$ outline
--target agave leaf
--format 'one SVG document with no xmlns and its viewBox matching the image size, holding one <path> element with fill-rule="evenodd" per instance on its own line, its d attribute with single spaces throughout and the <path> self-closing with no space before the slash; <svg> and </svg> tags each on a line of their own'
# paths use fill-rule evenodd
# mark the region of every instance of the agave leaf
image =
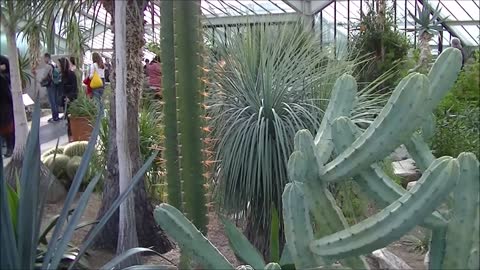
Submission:
<svg viewBox="0 0 480 270">
<path fill-rule="evenodd" d="M 18 213 L 19 197 L 17 193 L 11 186 L 7 184 L 7 195 L 11 218 L 15 232 L 15 237 L 17 237 L 17 227 Z"/>
<path fill-rule="evenodd" d="M 25 148 L 20 180 L 21 189 L 18 214 L 17 233 L 18 231 L 18 256 L 22 259 L 19 263 L 19 268 L 26 269 L 32 269 L 35 262 L 37 242 L 38 232 L 39 228 L 35 226 L 37 223 L 39 185 L 40 183 L 40 148 L 39 139 L 40 117 L 40 107 L 37 96 L 37 102 L 35 103 L 34 114 L 31 127 Z"/>
<path fill-rule="evenodd" d="M 270 261 L 273 262 L 279 262 L 280 258 L 280 239 L 279 241 L 280 233 L 280 222 L 278 212 L 274 206 L 272 209 L 271 227 L 270 234 Z"/>
<path fill-rule="evenodd" d="M 19 256 L 17 250 L 17 242 L 15 238 L 15 231 L 14 226 L 12 221 L 12 217 L 7 197 L 7 185 L 8 185 L 3 173 L 3 166 L 0 167 L 0 229 L 0 236 L 2 240 L 0 243 L 0 269 L 19 269 Z M 3 165 L 3 155 L 0 155 L 0 161 Z M 2 141 L 0 138 L 0 142 Z"/>
<path fill-rule="evenodd" d="M 222 216 L 221 220 L 223 224 L 231 247 L 237 256 L 238 256 L 244 261 L 255 269 L 263 269 L 266 265 L 261 254 L 257 250 L 248 240 L 238 228 L 231 222 L 226 218 Z"/>
<path fill-rule="evenodd" d="M 141 248 L 137 247 L 139 248 L 134 248 L 130 249 L 119 255 L 115 257 L 107 263 L 100 268 L 100 269 L 104 270 L 108 270 L 112 269 L 123 261 L 129 257 L 139 253 L 147 252 L 158 253 L 151 249 L 147 248 Z"/>
<path fill-rule="evenodd" d="M 55 227 L 60 216 L 61 215 L 57 215 L 53 217 L 52 217 L 48 224 L 45 228 L 41 234 L 39 238 L 39 243 L 47 245 L 48 243 L 47 239 L 46 238 L 47 234 Z M 68 211 L 68 216 L 69 216 L 73 213 L 74 209 L 70 209 L 72 210 Z"/>
<path fill-rule="evenodd" d="M 109 219 L 115 212 L 121 203 L 126 199 L 129 194 L 134 188 L 139 181 L 140 181 L 155 159 L 158 154 L 158 151 L 155 151 L 144 164 L 134 176 L 128 187 L 124 192 L 120 194 L 97 224 L 88 235 L 80 248 L 79 254 L 74 262 L 70 265 L 69 269 L 73 269 L 73 268 L 78 261 L 86 251 L 91 244 L 92 244 L 93 240 L 103 227 Z"/>
</svg>

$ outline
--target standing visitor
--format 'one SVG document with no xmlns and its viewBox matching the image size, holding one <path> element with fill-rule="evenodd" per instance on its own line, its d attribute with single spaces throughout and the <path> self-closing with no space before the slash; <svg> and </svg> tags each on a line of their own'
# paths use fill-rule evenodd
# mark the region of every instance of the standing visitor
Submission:
<svg viewBox="0 0 480 270">
<path fill-rule="evenodd" d="M 13 106 L 11 90 L 10 85 L 10 77 L 9 62 L 7 57 L 0 55 L 0 135 L 6 143 L 7 149 L 5 157 L 9 157 L 12 155 L 15 141 L 14 125 Z M 3 141 L 0 145 L 0 149 L 2 149 Z"/>
<path fill-rule="evenodd" d="M 110 58 L 106 57 L 105 60 L 105 82 L 110 82 L 110 76 L 112 67 L 110 62 Z"/>
<path fill-rule="evenodd" d="M 463 67 L 466 59 L 465 58 L 465 52 L 463 48 L 459 39 L 457 38 L 452 38 L 451 45 L 451 46 L 460 50 L 462 54 L 462 69 Z"/>
<path fill-rule="evenodd" d="M 161 96 L 161 89 L 162 85 L 161 81 L 162 71 L 161 66 L 160 59 L 157 55 L 155 57 L 149 65 L 147 65 L 147 72 L 149 75 L 149 84 L 150 88 L 154 90 L 157 95 Z"/>
<path fill-rule="evenodd" d="M 93 95 L 93 96 L 99 100 L 100 100 L 102 96 L 104 91 L 105 75 L 105 66 L 103 62 L 102 57 L 96 52 L 95 51 L 92 55 L 92 59 L 93 63 L 90 65 L 89 70 L 89 79 L 92 80 L 94 76 L 95 72 L 96 72 L 101 79 L 102 81 L 102 86 L 98 87 L 92 87 Z"/>
<path fill-rule="evenodd" d="M 65 117 L 67 120 L 67 127 L 69 138 L 71 135 L 70 124 L 68 114 L 68 103 L 76 99 L 78 95 L 78 90 L 77 79 L 75 73 L 71 69 L 69 65 L 69 61 L 65 58 L 59 59 L 60 65 L 60 72 L 62 77 L 61 88 L 60 86 L 61 91 L 62 99 L 65 110 Z"/>
<path fill-rule="evenodd" d="M 44 62 L 46 65 L 46 69 L 45 74 L 41 82 L 41 86 L 46 87 L 47 91 L 48 98 L 50 105 L 52 113 L 52 118 L 49 119 L 48 122 L 54 122 L 59 121 L 58 99 L 58 95 L 57 86 L 60 82 L 60 76 L 58 71 L 52 62 L 51 57 L 49 53 L 45 53 L 44 58 Z"/>
</svg>

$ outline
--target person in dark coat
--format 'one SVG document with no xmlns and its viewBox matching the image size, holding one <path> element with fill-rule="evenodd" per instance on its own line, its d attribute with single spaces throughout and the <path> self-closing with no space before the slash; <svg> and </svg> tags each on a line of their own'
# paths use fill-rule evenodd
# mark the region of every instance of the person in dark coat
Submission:
<svg viewBox="0 0 480 270">
<path fill-rule="evenodd" d="M 68 131 L 68 135 L 71 136 L 70 125 L 68 115 L 68 103 L 74 101 L 78 96 L 78 87 L 76 73 L 71 70 L 68 59 L 64 58 L 59 58 L 61 78 L 60 91 L 62 96 L 63 106 L 65 110 L 64 113 L 67 120 Z"/>
<path fill-rule="evenodd" d="M 13 106 L 11 89 L 10 82 L 10 76 L 9 61 L 7 57 L 0 55 L 0 135 L 6 143 L 7 149 L 5 156 L 9 157 L 12 155 L 15 142 L 14 123 Z"/>
</svg>

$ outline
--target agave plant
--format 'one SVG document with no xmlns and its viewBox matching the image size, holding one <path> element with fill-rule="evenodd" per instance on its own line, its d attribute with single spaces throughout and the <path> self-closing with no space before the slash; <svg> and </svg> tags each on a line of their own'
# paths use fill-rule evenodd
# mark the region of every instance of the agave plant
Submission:
<svg viewBox="0 0 480 270">
<path fill-rule="evenodd" d="M 335 80 L 341 74 L 353 71 L 354 63 L 336 59 L 331 53 L 322 50 L 317 37 L 310 31 L 305 31 L 301 23 L 292 25 L 247 27 L 239 31 L 227 31 L 225 40 L 218 41 L 216 50 L 211 57 L 212 80 L 216 83 L 211 86 L 208 101 L 209 113 L 213 119 L 211 123 L 215 146 L 219 184 L 217 194 L 224 211 L 230 214 L 245 214 L 247 222 L 246 236 L 266 255 L 273 206 L 281 212 L 281 194 L 287 181 L 286 162 L 293 149 L 293 138 L 297 130 L 302 129 L 314 130 L 318 128 L 325 104 Z M 360 96 L 357 101 L 358 107 L 364 106 L 363 109 L 356 109 L 355 121 L 369 123 L 376 111 L 378 99 L 370 99 Z"/>
<path fill-rule="evenodd" d="M 3 165 L 0 169 L 0 219 L 1 251 L 0 269 L 57 269 L 62 265 L 67 262 L 70 269 L 74 266 L 81 267 L 78 263 L 82 260 L 84 254 L 94 238 L 143 176 L 158 153 L 156 152 L 151 156 L 133 178 L 131 185 L 116 199 L 103 218 L 99 221 L 79 248 L 71 247 L 70 243 L 75 230 L 87 224 L 78 224 L 86 208 L 88 200 L 100 178 L 100 173 L 93 178 L 81 196 L 75 209 L 72 209 L 73 203 L 84 177 L 87 172 L 90 160 L 93 154 L 100 127 L 99 125 L 102 114 L 97 114 L 96 124 L 81 163 L 78 169 L 64 203 L 64 207 L 59 215 L 53 219 L 42 233 L 40 231 L 46 194 L 40 185 L 40 148 L 39 143 L 40 109 L 39 102 L 36 102 L 31 130 L 28 136 L 22 170 L 15 190 L 8 185 L 3 173 Z M 102 269 L 110 269 L 129 256 L 142 252 L 154 252 L 149 249 L 141 248 L 135 248 L 120 255 L 105 265 Z M 46 235 L 52 232 L 48 242 Z"/>
<path fill-rule="evenodd" d="M 440 2 L 439 2 L 434 10 L 429 4 L 428 0 L 424 0 L 422 7 L 418 6 L 417 14 L 416 16 L 409 11 L 410 16 L 414 19 L 416 25 L 415 27 L 418 32 L 418 36 L 420 51 L 420 56 L 418 64 L 414 69 L 416 71 L 421 69 L 426 70 L 431 59 L 431 53 L 430 44 L 429 44 L 432 39 L 442 28 L 441 23 L 447 18 L 440 18 L 441 8 L 439 8 Z"/>
</svg>

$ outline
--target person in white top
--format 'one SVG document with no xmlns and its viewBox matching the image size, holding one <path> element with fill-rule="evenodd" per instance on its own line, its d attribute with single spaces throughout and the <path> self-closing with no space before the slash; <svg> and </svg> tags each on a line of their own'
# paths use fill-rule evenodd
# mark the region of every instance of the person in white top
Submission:
<svg viewBox="0 0 480 270">
<path fill-rule="evenodd" d="M 94 74 L 94 71 L 97 71 L 98 74 L 102 80 L 104 86 L 105 82 L 105 65 L 104 65 L 102 57 L 96 52 L 95 51 L 92 55 L 92 59 L 93 63 L 90 66 L 88 75 L 90 79 L 92 79 Z M 103 87 L 93 89 L 93 96 L 99 99 L 101 99 L 102 96 L 104 91 L 104 87 L 102 86 Z"/>
</svg>

